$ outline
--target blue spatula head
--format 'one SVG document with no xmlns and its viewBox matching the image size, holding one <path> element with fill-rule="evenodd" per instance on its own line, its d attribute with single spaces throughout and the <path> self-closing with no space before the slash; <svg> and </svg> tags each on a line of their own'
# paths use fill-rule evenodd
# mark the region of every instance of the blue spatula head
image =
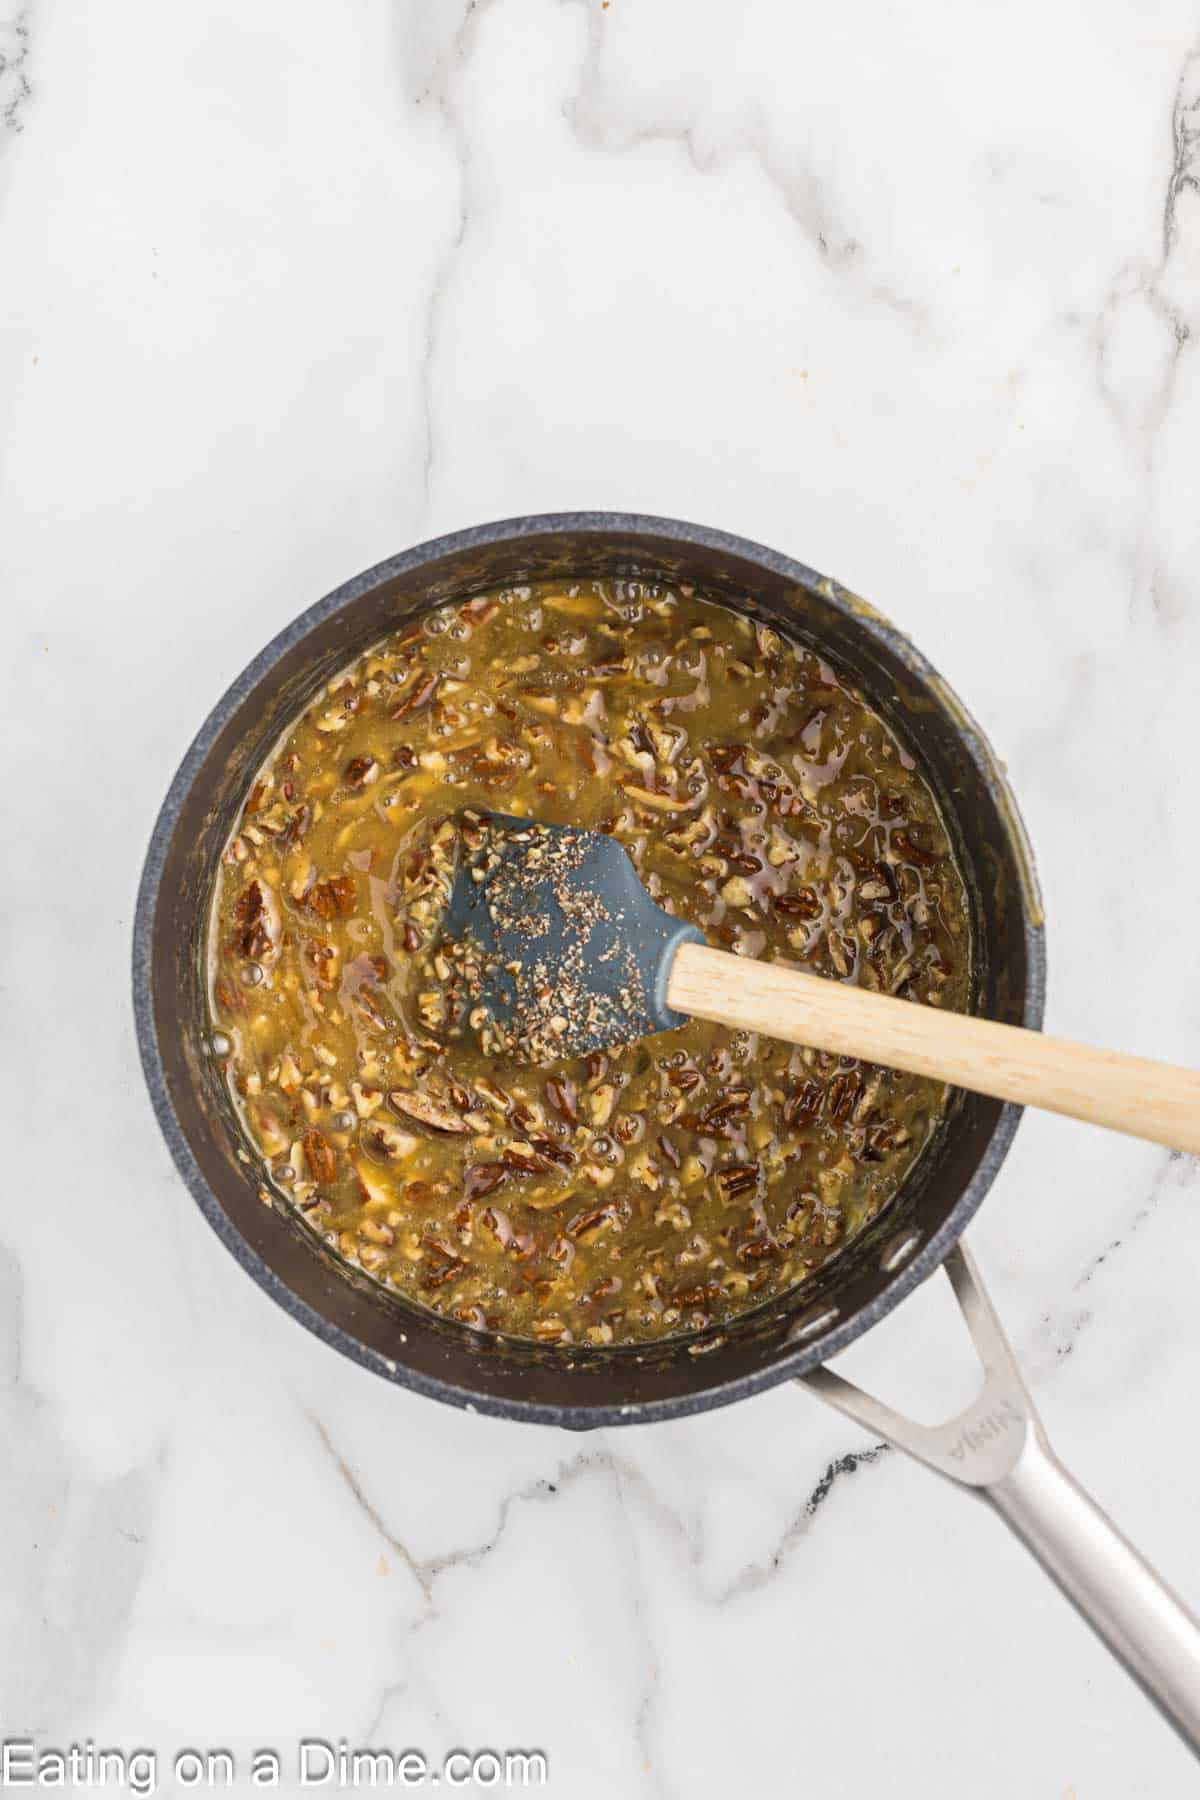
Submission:
<svg viewBox="0 0 1200 1800">
<path fill-rule="evenodd" d="M 487 1053 L 544 1063 L 604 1049 L 682 1024 L 686 1017 L 667 1005 L 666 988 L 674 953 L 683 941 L 703 941 L 703 933 L 657 906 L 643 886 L 625 849 L 608 835 L 501 814 L 464 813 L 460 820 L 458 860 L 438 948 L 451 973 L 446 983 L 449 1019 L 468 1023 Z"/>
</svg>

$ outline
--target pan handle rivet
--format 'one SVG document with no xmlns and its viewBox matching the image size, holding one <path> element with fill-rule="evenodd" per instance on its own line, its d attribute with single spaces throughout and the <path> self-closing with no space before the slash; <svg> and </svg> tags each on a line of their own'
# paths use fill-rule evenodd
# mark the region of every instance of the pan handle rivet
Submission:
<svg viewBox="0 0 1200 1800">
<path fill-rule="evenodd" d="M 835 1304 L 823 1307 L 810 1309 L 793 1323 L 787 1333 L 787 1341 L 791 1343 L 806 1340 L 817 1335 L 837 1320 L 840 1315 L 840 1310 Z"/>
<path fill-rule="evenodd" d="M 895 1272 L 908 1261 L 920 1243 L 920 1233 L 911 1232 L 902 1236 L 891 1239 L 886 1246 L 880 1260 L 880 1266 L 883 1271 L 889 1273 Z"/>
</svg>

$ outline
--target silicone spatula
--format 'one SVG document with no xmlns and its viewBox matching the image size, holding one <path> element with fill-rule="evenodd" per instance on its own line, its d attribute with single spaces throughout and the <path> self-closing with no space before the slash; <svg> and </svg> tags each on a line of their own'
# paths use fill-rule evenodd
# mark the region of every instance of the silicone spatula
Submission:
<svg viewBox="0 0 1200 1800">
<path fill-rule="evenodd" d="M 1007 1101 L 1035 1106 L 1193 1153 L 1200 1152 L 1200 1073 L 879 994 L 843 982 L 709 947 L 701 931 L 658 906 L 643 886 L 623 846 L 606 834 L 500 814 L 464 814 L 458 857 L 442 932 L 466 1017 L 489 1053 L 542 1062 L 587 1054 L 680 1026 L 690 1016 L 926 1076 Z"/>
</svg>

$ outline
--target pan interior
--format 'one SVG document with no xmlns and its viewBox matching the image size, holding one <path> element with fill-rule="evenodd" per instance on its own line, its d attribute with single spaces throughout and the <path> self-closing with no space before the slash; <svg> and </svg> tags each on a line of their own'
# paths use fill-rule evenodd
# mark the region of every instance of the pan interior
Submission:
<svg viewBox="0 0 1200 1800">
<path fill-rule="evenodd" d="M 181 1170 L 214 1227 L 259 1282 L 308 1327 L 384 1375 L 456 1403 L 575 1426 L 651 1418 L 717 1405 L 808 1367 L 860 1333 L 938 1263 L 984 1195 L 1015 1126 L 1016 1110 L 979 1096 L 960 1094 L 897 1198 L 842 1252 L 803 1286 L 705 1336 L 637 1346 L 563 1349 L 487 1337 L 407 1303 L 346 1268 L 282 1205 L 265 1204 L 209 1045 L 204 961 L 208 898 L 219 858 L 252 777 L 285 726 L 339 667 L 415 613 L 488 587 L 563 577 L 686 582 L 716 601 L 773 622 L 823 654 L 856 683 L 916 757 L 940 804 L 968 888 L 974 945 L 974 1011 L 1014 1025 L 1041 1022 L 1041 929 L 1033 876 L 1011 798 L 989 748 L 957 700 L 901 635 L 852 595 L 795 564 L 735 539 L 662 521 L 612 520 L 596 515 L 486 527 L 413 551 L 355 580 L 301 617 L 250 666 L 210 717 L 176 778 L 155 832 L 143 881 L 135 943 L 135 995 L 144 1062 L 159 1117 Z"/>
</svg>

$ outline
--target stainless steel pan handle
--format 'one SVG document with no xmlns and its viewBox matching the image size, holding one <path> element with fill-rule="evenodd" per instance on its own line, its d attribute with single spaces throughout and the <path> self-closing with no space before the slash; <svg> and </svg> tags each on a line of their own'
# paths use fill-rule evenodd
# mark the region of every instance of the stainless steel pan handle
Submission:
<svg viewBox="0 0 1200 1800">
<path fill-rule="evenodd" d="M 1008 1342 L 968 1250 L 959 1243 L 943 1264 L 983 1365 L 984 1381 L 975 1403 L 952 1419 L 932 1428 L 914 1423 L 824 1366 L 799 1379 L 830 1404 L 930 1468 L 991 1503 L 1193 1750 L 1200 1751 L 1200 1624 L 1072 1478 L 1050 1448 Z"/>
</svg>

